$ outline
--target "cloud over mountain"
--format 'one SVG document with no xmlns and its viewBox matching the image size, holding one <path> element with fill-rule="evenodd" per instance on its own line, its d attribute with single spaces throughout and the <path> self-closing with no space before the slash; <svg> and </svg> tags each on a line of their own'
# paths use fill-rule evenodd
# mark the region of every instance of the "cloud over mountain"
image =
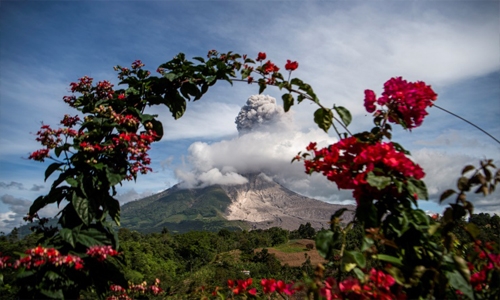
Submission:
<svg viewBox="0 0 500 300">
<path fill-rule="evenodd" d="M 339 192 L 334 184 L 322 178 L 318 180 L 313 180 L 317 175 L 307 176 L 301 163 L 290 163 L 292 158 L 300 151 L 304 151 L 310 141 L 315 141 L 323 147 L 337 140 L 319 129 L 313 128 L 301 131 L 294 126 L 292 113 L 284 113 L 282 106 L 278 105 L 275 98 L 263 95 L 254 95 L 249 98 L 237 116 L 235 122 L 241 136 L 212 143 L 196 142 L 189 147 L 187 159 L 188 163 L 174 172 L 184 188 L 203 187 L 214 184 L 239 184 L 246 183 L 246 179 L 240 175 L 251 173 L 264 173 L 278 182 L 298 193 L 324 200 L 335 200 L 339 201 L 351 199 L 350 192 Z"/>
</svg>

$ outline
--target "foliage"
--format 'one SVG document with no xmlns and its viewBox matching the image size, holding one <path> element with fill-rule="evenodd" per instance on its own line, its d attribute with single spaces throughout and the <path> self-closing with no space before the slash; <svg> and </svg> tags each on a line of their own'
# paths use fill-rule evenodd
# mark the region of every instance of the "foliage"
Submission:
<svg viewBox="0 0 500 300">
<path fill-rule="evenodd" d="M 306 148 L 307 152 L 298 154 L 293 160 L 304 160 L 307 173 L 319 172 L 342 189 L 351 189 L 357 203 L 356 222 L 340 228 L 341 210 L 332 216 L 331 229 L 316 234 L 317 251 L 337 264 L 335 278 L 324 278 L 324 268 L 318 267 L 314 275 L 305 279 L 305 287 L 312 296 L 331 298 L 389 299 L 398 298 L 443 298 L 453 292 L 472 298 L 486 298 L 499 292 L 499 286 L 487 282 L 498 279 L 500 270 L 498 251 L 493 245 L 478 243 L 472 252 L 469 242 L 474 242 L 479 233 L 477 226 L 463 223 L 463 217 L 473 214 L 473 205 L 465 196 L 472 189 L 485 195 L 493 191 L 500 180 L 500 173 L 490 160 L 482 161 L 480 167 L 466 166 L 457 184 L 458 191 L 448 189 L 441 197 L 441 201 L 453 195 L 457 196 L 438 222 L 427 216 L 418 206 L 418 200 L 427 199 L 427 190 L 422 179 L 425 175 L 421 167 L 409 158 L 410 153 L 397 143 L 392 142 L 391 123 L 412 130 L 420 126 L 438 95 L 424 82 L 409 82 L 399 77 L 389 79 L 384 85 L 384 91 L 378 99 L 372 90 L 365 90 L 365 107 L 373 116 L 375 126 L 369 131 L 353 134 L 347 129 L 353 118 L 346 108 L 334 105 L 331 109 L 323 106 L 310 85 L 290 75 L 298 68 L 298 62 L 286 61 L 285 70 L 289 72 L 286 80 L 279 68 L 261 52 L 255 61 L 243 55 L 210 50 L 206 58 L 196 57 L 191 62 L 181 53 L 158 68 L 159 78 L 144 69 L 141 61 L 135 61 L 130 68 L 115 66 L 122 89 L 115 90 L 109 81 L 94 82 L 87 75 L 71 85 L 71 91 L 77 95 L 66 96 L 62 99 L 82 115 L 66 116 L 61 120 L 62 128 L 54 129 L 45 124 L 37 133 L 37 139 L 44 147 L 32 153 L 29 158 L 37 161 L 52 160 L 45 173 L 46 180 L 55 173 L 59 174 L 54 181 L 48 194 L 35 199 L 26 218 L 32 222 L 41 208 L 53 203 L 62 206 L 57 227 L 48 227 L 41 221 L 38 231 L 43 234 L 39 246 L 28 251 L 17 262 L 18 296 L 26 297 L 76 298 L 84 292 L 95 292 L 97 296 L 104 297 L 112 279 L 116 285 L 112 287 L 122 293 L 126 288 L 124 272 L 116 249 L 120 249 L 119 239 L 108 219 L 119 226 L 121 217 L 120 206 L 116 198 L 116 185 L 151 171 L 148 153 L 152 143 L 163 137 L 163 128 L 156 115 L 144 113 L 147 106 L 166 105 L 176 120 L 186 111 L 186 102 L 199 100 L 217 81 L 257 83 L 260 94 L 270 85 L 285 91 L 282 97 L 285 111 L 307 99 L 315 103 L 314 122 L 326 132 L 332 127 L 340 138 L 338 142 L 320 150 L 314 141 Z M 191 233 L 164 241 L 178 248 L 174 256 L 186 261 L 191 276 L 206 280 L 215 274 L 215 268 L 201 266 L 212 263 L 221 248 L 221 235 Z M 244 260 L 253 260 L 271 267 L 274 259 L 263 251 L 254 256 L 253 249 L 262 244 L 278 245 L 288 240 L 288 232 L 273 228 L 268 235 L 237 236 L 234 240 L 242 251 Z M 252 279 L 228 280 L 228 297 L 256 295 L 257 289 L 251 287 Z M 281 295 L 291 295 L 295 287 L 273 279 L 261 279 L 263 295 L 276 291 Z M 365 231 L 358 237 L 361 244 L 351 243 L 355 249 L 348 249 L 348 233 L 357 224 Z M 127 259 L 130 264 L 135 258 L 147 267 L 155 258 L 154 252 L 144 248 L 142 255 Z M 453 232 L 458 228 L 467 233 L 471 241 L 460 244 Z M 204 216 L 217 215 L 217 211 L 202 206 L 197 213 Z M 170 276 L 179 270 L 176 263 L 164 265 Z M 141 292 L 146 283 L 127 288 Z M 345 277 L 345 272 L 352 272 L 356 277 Z M 150 289 L 154 294 L 159 281 Z M 136 273 L 128 273 L 130 277 L 139 278 Z M 215 295 L 225 298 L 216 288 Z"/>
</svg>

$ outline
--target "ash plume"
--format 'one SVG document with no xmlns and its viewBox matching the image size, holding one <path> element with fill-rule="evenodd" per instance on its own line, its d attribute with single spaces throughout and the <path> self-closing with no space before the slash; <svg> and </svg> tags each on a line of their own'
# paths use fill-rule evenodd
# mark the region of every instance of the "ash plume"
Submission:
<svg viewBox="0 0 500 300">
<path fill-rule="evenodd" d="M 283 129 L 286 125 L 288 117 L 286 116 L 283 108 L 276 103 L 276 99 L 267 95 L 254 95 L 249 97 L 245 105 L 241 109 L 235 121 L 239 134 L 242 135 L 255 130 L 262 130 Z"/>
</svg>

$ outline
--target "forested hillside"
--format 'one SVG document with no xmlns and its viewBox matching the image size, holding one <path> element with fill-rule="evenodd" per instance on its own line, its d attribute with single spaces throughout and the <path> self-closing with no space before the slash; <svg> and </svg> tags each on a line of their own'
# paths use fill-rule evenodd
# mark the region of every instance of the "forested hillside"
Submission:
<svg viewBox="0 0 500 300">
<path fill-rule="evenodd" d="M 144 234 L 124 228 L 119 230 L 120 248 L 120 259 L 127 280 L 135 284 L 145 282 L 152 283 L 159 279 L 161 288 L 166 291 L 166 295 L 195 295 L 219 287 L 227 287 L 227 279 L 237 279 L 252 278 L 256 280 L 263 278 L 271 278 L 287 281 L 299 281 L 304 279 L 304 274 L 313 277 L 318 255 L 314 245 L 316 231 L 309 223 L 301 225 L 297 230 L 290 231 L 275 227 L 267 230 L 237 231 L 222 229 L 218 232 L 194 231 L 182 234 L 171 233 L 166 227 L 161 233 Z M 470 223 L 476 224 L 480 231 L 479 238 L 485 242 L 490 241 L 495 242 L 500 239 L 500 216 L 481 213 L 471 216 Z M 10 234 L 0 236 L 0 251 L 3 255 L 11 256 L 37 245 L 38 237 L 35 233 L 19 239 L 15 230 Z M 346 250 L 359 250 L 362 231 L 360 226 L 355 225 L 346 235 Z M 4 284 L 0 289 L 0 299 L 11 299 L 16 291 L 16 287 L 9 285 L 13 279 L 13 273 L 4 273 Z M 472 242 L 467 235 L 457 229 L 455 233 L 462 245 Z M 325 273 L 333 276 L 335 262 L 326 265 Z M 92 299 L 96 296 L 88 292 L 85 299 Z M 298 263 L 290 263 L 292 259 L 301 258 Z M 340 249 L 342 242 L 338 240 L 338 248 Z M 342 277 L 347 277 L 350 273 L 344 273 Z M 368 265 L 378 263 L 368 261 Z"/>
</svg>

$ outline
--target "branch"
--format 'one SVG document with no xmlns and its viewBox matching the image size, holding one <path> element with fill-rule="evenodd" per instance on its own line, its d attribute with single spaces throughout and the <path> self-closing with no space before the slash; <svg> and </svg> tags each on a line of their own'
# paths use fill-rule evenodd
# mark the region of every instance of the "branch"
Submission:
<svg viewBox="0 0 500 300">
<path fill-rule="evenodd" d="M 458 118 L 473 126 L 479 130 L 484 133 L 495 141 L 500 144 L 500 141 L 490 134 L 478 126 L 469 121 L 464 118 L 457 115 L 439 106 L 434 104 L 433 106 L 441 110 Z"/>
</svg>

